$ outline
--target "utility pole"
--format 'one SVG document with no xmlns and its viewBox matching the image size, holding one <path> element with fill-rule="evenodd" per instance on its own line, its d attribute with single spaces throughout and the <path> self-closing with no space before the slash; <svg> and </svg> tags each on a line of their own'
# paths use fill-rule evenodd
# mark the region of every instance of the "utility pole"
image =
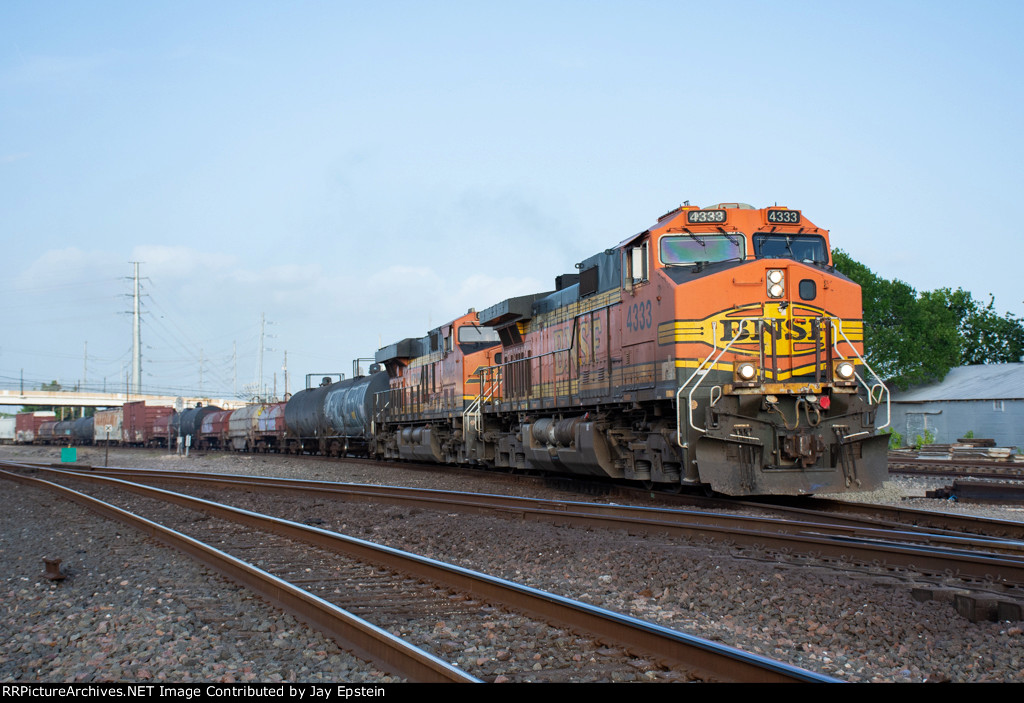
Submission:
<svg viewBox="0 0 1024 703">
<path fill-rule="evenodd" d="M 287 352 L 285 349 L 284 354 L 284 363 L 283 367 L 284 377 L 284 395 L 283 397 L 287 399 L 288 395 L 288 382 L 287 359 Z"/>
<path fill-rule="evenodd" d="M 82 389 L 84 392 L 87 381 L 87 341 L 85 341 L 84 346 L 83 372 L 82 383 Z"/>
<path fill-rule="evenodd" d="M 263 371 L 263 360 L 265 341 L 265 313 L 261 313 L 261 327 L 259 348 L 258 361 L 258 377 L 257 382 L 258 392 L 261 397 L 265 396 L 264 390 Z"/>
<path fill-rule="evenodd" d="M 139 262 L 129 262 L 134 264 L 134 295 L 133 318 L 133 360 L 132 383 L 135 394 L 141 393 L 141 353 L 140 310 L 139 267 Z"/>
</svg>

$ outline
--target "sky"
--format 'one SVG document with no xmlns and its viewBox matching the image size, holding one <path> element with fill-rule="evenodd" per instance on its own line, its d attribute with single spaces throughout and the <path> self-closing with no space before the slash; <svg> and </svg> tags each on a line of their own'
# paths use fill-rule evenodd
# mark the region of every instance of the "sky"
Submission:
<svg viewBox="0 0 1024 703">
<path fill-rule="evenodd" d="M 0 389 L 48 382 L 121 390 L 131 369 L 133 264 L 140 261 L 144 391 L 233 397 L 257 382 L 262 327 L 263 384 L 283 395 L 285 355 L 291 393 L 305 386 L 305 374 L 352 373 L 352 360 L 510 297 L 552 289 L 555 275 L 574 272 L 576 263 L 645 229 L 684 200 L 702 206 L 723 202 L 788 205 L 831 233 L 832 243 L 885 278 L 900 278 L 920 291 L 962 287 L 1001 312 L 1024 316 L 1016 231 L 1004 223 L 1024 195 L 1024 3 L 923 1 L 689 2 L 685 0 L 460 2 L 68 1 L 6 0 L 0 4 L 0 238 L 3 254 Z"/>
</svg>

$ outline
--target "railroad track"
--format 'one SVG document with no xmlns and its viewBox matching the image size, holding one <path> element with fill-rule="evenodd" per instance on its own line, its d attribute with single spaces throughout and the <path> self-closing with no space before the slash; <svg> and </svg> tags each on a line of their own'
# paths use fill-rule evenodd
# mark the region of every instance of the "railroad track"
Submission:
<svg viewBox="0 0 1024 703">
<path fill-rule="evenodd" d="M 970 458 L 932 459 L 889 455 L 889 472 L 916 475 L 1010 479 L 1024 480 L 1024 463 L 1013 461 Z"/>
<path fill-rule="evenodd" d="M 111 469 L 103 471 L 150 482 L 192 483 L 192 490 L 222 490 L 257 491 L 272 495 L 286 491 L 308 493 L 312 502 L 329 495 L 341 500 L 406 506 L 440 511 L 482 513 L 568 525 L 624 530 L 634 533 L 671 533 L 702 542 L 714 541 L 751 559 L 786 562 L 804 567 L 825 563 L 836 569 L 887 578 L 896 576 L 912 585 L 929 600 L 944 600 L 956 595 L 955 609 L 970 619 L 1020 620 L 1024 602 L 1020 589 L 1024 580 L 1023 545 L 1019 540 L 979 537 L 946 529 L 915 528 L 862 514 L 832 516 L 832 522 L 824 520 L 825 512 L 789 507 L 786 517 L 757 517 L 612 505 L 605 505 L 402 488 L 328 483 L 315 481 L 146 470 Z M 971 525 L 975 533 L 984 532 L 984 522 Z M 852 506 L 841 503 L 829 506 L 833 509 Z M 911 511 L 910 519 L 920 519 L 916 511 Z M 995 521 L 997 527 L 1002 527 L 1005 521 Z"/>
<path fill-rule="evenodd" d="M 188 552 L 212 560 L 215 569 L 269 597 L 284 593 L 284 608 L 322 628 L 385 667 L 416 680 L 493 680 L 488 671 L 464 672 L 447 663 L 450 651 L 431 654 L 397 641 L 387 630 L 402 632 L 402 623 L 425 618 L 430 622 L 469 618 L 465 630 L 480 630 L 480 617 L 491 624 L 490 632 L 521 622 L 514 618 L 534 618 L 533 631 L 564 641 L 559 647 L 576 655 L 563 662 L 530 662 L 524 674 L 537 681 L 537 663 L 557 680 L 587 680 L 621 666 L 632 672 L 645 666 L 649 678 L 752 681 L 829 681 L 833 679 L 585 604 L 324 530 L 122 480 L 45 469 L 62 483 L 89 483 L 89 491 L 111 499 L 100 502 L 84 493 L 12 472 L 2 472 L 5 478 L 44 485 L 107 515 L 124 520 Z M 137 496 L 131 500 L 132 511 L 143 510 L 172 527 L 168 528 L 112 505 L 113 501 L 127 505 L 125 490 Z M 386 624 L 372 625 L 346 611 L 372 612 Z M 447 637 L 453 626 L 447 623 L 438 635 Z M 495 608 L 508 608 L 510 612 L 496 616 Z M 200 537 L 184 536 L 186 530 Z M 357 643 L 351 644 L 355 628 Z"/>
<path fill-rule="evenodd" d="M 1004 531 L 1015 524 L 1004 521 L 973 521 L 974 534 L 945 528 L 909 527 L 907 523 L 854 514 L 832 515 L 825 511 L 790 509 L 782 518 L 552 500 L 386 486 L 343 484 L 318 481 L 157 470 L 115 469 L 83 469 L 93 473 L 138 481 L 273 492 L 296 491 L 345 500 L 408 506 L 436 510 L 494 514 L 566 525 L 626 530 L 636 533 L 664 533 L 714 540 L 737 546 L 813 555 L 817 557 L 918 570 L 946 577 L 952 572 L 968 580 L 1024 588 L 1024 541 L 980 536 L 988 525 Z M 901 511 L 904 518 L 922 520 L 922 511 Z M 835 511 L 851 504 L 829 504 Z"/>
<path fill-rule="evenodd" d="M 849 520 L 853 524 L 869 524 L 896 529 L 916 528 L 939 534 L 962 535 L 979 535 L 1011 541 L 1024 541 L 1024 522 L 926 510 L 895 506 L 849 502 L 818 498 L 786 499 L 777 497 L 758 502 L 746 502 L 739 504 L 769 510 L 778 515 L 800 520 L 811 519 L 820 519 L 824 521 Z"/>
</svg>

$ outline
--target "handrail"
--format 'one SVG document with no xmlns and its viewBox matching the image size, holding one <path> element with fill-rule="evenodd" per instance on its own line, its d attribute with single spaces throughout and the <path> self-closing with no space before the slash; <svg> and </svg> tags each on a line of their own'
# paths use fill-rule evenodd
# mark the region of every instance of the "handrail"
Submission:
<svg viewBox="0 0 1024 703">
<path fill-rule="evenodd" d="M 476 372 L 480 379 L 480 391 L 477 397 L 466 409 L 463 414 L 463 419 L 464 425 L 469 423 L 478 434 L 482 428 L 482 414 L 481 410 L 485 396 L 489 400 L 493 397 L 495 390 L 499 387 L 500 381 L 497 373 L 493 382 L 485 388 L 485 381 L 484 374 L 491 369 L 498 369 L 499 367 L 483 367 Z"/>
<path fill-rule="evenodd" d="M 677 409 L 677 444 L 681 447 L 686 448 L 682 435 L 683 420 L 680 400 L 683 392 L 696 377 L 700 376 L 687 395 L 687 424 L 694 430 L 701 433 L 707 433 L 706 428 L 697 427 L 693 418 L 693 396 L 711 369 L 745 332 L 744 326 L 740 325 L 735 336 L 716 354 L 718 347 L 714 347 L 678 389 L 675 397 Z M 828 319 L 856 357 L 872 376 L 875 383 L 871 385 L 859 374 L 855 374 L 858 381 L 866 390 L 869 404 L 879 406 L 885 398 L 887 415 L 885 423 L 875 428 L 880 431 L 891 424 L 891 400 L 890 393 L 884 382 L 864 358 L 847 336 L 843 328 L 843 319 L 832 316 L 824 316 L 818 319 Z M 759 331 L 758 338 L 763 353 L 763 340 L 761 332 L 765 318 L 745 318 L 756 323 Z M 840 359 L 848 359 L 839 348 L 840 341 L 834 338 L 832 347 Z M 712 323 L 712 340 L 717 339 L 717 321 Z M 762 360 L 761 367 L 765 367 Z"/>
<path fill-rule="evenodd" d="M 838 323 L 837 328 L 839 333 L 858 359 L 874 378 L 876 383 L 870 387 L 860 374 L 854 374 L 867 391 L 869 404 L 880 405 L 884 393 L 886 403 L 887 417 L 885 423 L 875 427 L 876 431 L 884 429 L 890 425 L 892 419 L 891 414 L 891 399 L 889 390 L 882 379 L 871 367 L 849 339 L 843 330 L 843 320 L 839 318 L 829 317 L 834 323 Z M 840 350 L 838 344 L 834 342 L 833 347 L 840 358 L 847 359 Z M 876 388 L 879 392 L 876 402 L 875 393 Z"/>
<path fill-rule="evenodd" d="M 701 379 L 692 388 L 688 396 L 688 423 L 691 427 L 699 432 L 706 432 L 706 429 L 697 428 L 693 423 L 692 416 L 692 396 L 709 371 L 739 338 L 744 332 L 744 327 L 740 325 L 736 334 L 718 354 L 708 367 L 708 371 L 703 372 Z M 708 355 L 680 387 L 676 393 L 677 417 L 677 442 L 680 447 L 686 448 L 687 444 L 682 441 L 681 407 L 679 403 L 679 396 L 686 387 L 701 371 L 715 353 L 718 347 L 714 347 Z M 717 321 L 712 321 L 712 340 L 717 339 Z"/>
</svg>

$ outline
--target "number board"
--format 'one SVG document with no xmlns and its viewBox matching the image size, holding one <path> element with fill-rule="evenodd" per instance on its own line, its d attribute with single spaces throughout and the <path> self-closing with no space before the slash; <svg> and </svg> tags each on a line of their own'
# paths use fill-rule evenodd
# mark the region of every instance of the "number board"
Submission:
<svg viewBox="0 0 1024 703">
<path fill-rule="evenodd" d="M 691 210 L 687 212 L 687 220 L 689 224 L 716 223 L 724 223 L 726 220 L 726 210 Z"/>
<path fill-rule="evenodd" d="M 799 224 L 801 221 L 801 215 L 800 211 L 777 209 L 769 209 L 766 214 L 767 221 L 770 223 L 781 224 Z"/>
</svg>

